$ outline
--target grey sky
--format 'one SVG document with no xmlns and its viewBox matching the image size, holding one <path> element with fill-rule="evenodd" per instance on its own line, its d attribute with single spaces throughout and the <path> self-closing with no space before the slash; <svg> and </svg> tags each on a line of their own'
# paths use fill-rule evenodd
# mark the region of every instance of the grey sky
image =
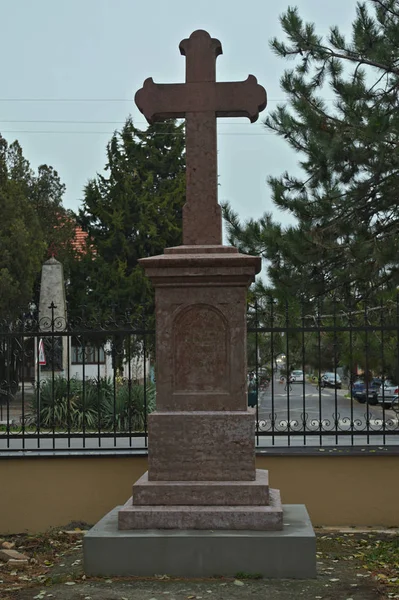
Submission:
<svg viewBox="0 0 399 600">
<path fill-rule="evenodd" d="M 272 36 L 282 37 L 278 17 L 291 4 L 298 5 L 302 18 L 316 22 L 321 33 L 325 33 L 330 25 L 337 24 L 348 34 L 355 12 L 355 0 L 298 0 L 294 3 L 276 0 L 256 0 L 246 3 L 223 0 L 34 0 L 0 0 L 0 21 L 2 25 L 2 60 L 0 64 L 0 132 L 10 141 L 17 138 L 33 167 L 46 163 L 56 167 L 67 187 L 64 205 L 77 210 L 82 196 L 82 190 L 87 180 L 103 169 L 105 162 L 105 148 L 113 130 L 121 126 L 129 112 L 138 126 L 146 126 L 133 101 L 134 94 L 146 77 L 152 76 L 156 82 L 184 82 L 185 59 L 179 54 L 178 43 L 196 29 L 205 29 L 222 43 L 224 54 L 217 59 L 217 76 L 219 80 L 243 80 L 251 72 L 268 91 L 268 106 L 258 122 L 252 125 L 244 119 L 218 119 L 219 181 L 219 200 L 229 200 L 242 218 L 258 217 L 266 210 L 275 212 L 265 180 L 268 175 L 294 170 L 298 159 L 284 141 L 266 131 L 262 123 L 266 111 L 273 109 L 283 97 L 278 80 L 289 63 L 275 57 L 267 44 Z M 63 99 L 88 99 L 88 101 L 68 102 Z M 287 215 L 277 215 L 284 223 Z M 45 122 L 50 121 L 74 121 L 70 123 Z M 33 103 L 22 99 L 39 99 Z"/>
</svg>

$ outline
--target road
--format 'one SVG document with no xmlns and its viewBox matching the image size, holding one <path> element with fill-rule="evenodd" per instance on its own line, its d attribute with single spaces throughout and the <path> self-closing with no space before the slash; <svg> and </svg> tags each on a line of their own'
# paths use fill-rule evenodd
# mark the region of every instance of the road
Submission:
<svg viewBox="0 0 399 600">
<path fill-rule="evenodd" d="M 394 411 L 360 403 L 356 400 L 346 397 L 349 391 L 326 388 L 319 390 L 313 383 L 294 383 L 288 388 L 276 379 L 266 391 L 259 391 L 258 411 L 259 432 L 276 433 L 274 443 L 278 445 L 287 445 L 289 437 L 295 445 L 303 445 L 307 437 L 306 445 L 334 444 L 339 445 L 352 445 L 353 443 L 370 444 L 395 443 L 395 438 L 395 433 L 399 434 L 398 419 Z M 352 439 L 351 430 L 356 431 L 356 441 Z M 396 443 L 399 443 L 399 436 L 397 434 Z"/>
</svg>

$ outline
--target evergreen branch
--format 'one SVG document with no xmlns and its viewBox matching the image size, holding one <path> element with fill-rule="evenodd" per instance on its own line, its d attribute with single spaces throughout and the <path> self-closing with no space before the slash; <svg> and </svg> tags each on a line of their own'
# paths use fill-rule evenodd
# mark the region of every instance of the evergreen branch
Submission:
<svg viewBox="0 0 399 600">
<path fill-rule="evenodd" d="M 388 13 L 389 13 L 394 16 L 394 17 L 399 18 L 399 12 L 397 12 L 391 8 L 387 6 L 386 5 L 382 0 L 369 0 L 372 2 L 379 5 L 382 8 Z"/>
<path fill-rule="evenodd" d="M 330 59 L 335 58 L 346 60 L 357 63 L 360 61 L 362 64 L 380 69 L 399 75 L 399 68 L 390 67 L 381 63 L 359 56 L 352 56 L 349 54 L 343 54 L 336 52 L 332 49 L 327 46 L 325 46 L 321 45 L 315 45 L 315 49 L 322 50 L 329 52 L 330 56 L 329 57 Z M 285 53 L 287 55 L 296 55 L 302 53 L 297 48 L 292 50 L 286 50 Z M 311 51 L 307 51 L 308 54 L 311 55 Z"/>
</svg>

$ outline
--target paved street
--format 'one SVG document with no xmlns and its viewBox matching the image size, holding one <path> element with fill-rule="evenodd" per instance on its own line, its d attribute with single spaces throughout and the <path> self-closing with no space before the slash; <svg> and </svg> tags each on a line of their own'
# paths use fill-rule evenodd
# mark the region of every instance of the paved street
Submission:
<svg viewBox="0 0 399 600">
<path fill-rule="evenodd" d="M 276 379 L 267 390 L 259 392 L 259 405 L 258 410 L 259 430 L 271 433 L 273 429 L 276 433 L 274 444 L 280 446 L 286 446 L 288 436 L 281 435 L 288 432 L 298 432 L 299 435 L 290 436 L 294 445 L 302 445 L 304 441 L 304 433 L 306 433 L 306 445 L 320 445 L 321 439 L 323 444 L 352 445 L 352 436 L 348 434 L 352 428 L 357 434 L 355 444 L 371 444 L 394 443 L 398 443 L 399 438 L 391 434 L 395 432 L 399 433 L 398 418 L 394 411 L 375 406 L 360 403 L 356 400 L 345 397 L 349 390 L 337 390 L 329 388 L 317 389 L 315 385 L 307 382 L 291 384 L 287 390 L 286 384 L 282 384 Z M 274 428 L 272 422 L 274 417 Z"/>
</svg>

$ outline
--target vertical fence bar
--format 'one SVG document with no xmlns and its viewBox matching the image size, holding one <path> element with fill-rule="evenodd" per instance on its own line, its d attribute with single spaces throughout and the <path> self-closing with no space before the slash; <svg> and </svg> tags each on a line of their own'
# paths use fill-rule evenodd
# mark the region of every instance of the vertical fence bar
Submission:
<svg viewBox="0 0 399 600">
<path fill-rule="evenodd" d="M 128 383 L 127 381 L 128 389 L 128 423 L 129 443 L 129 447 L 132 448 L 132 366 L 131 361 L 132 363 L 131 344 L 131 335 L 130 331 L 127 340 L 127 349 L 128 371 Z"/>
<path fill-rule="evenodd" d="M 0 379 L 0 420 L 2 423 L 3 419 L 3 409 L 4 389 L 3 391 L 4 383 L 2 376 Z M 2 361 L 5 353 L 5 337 L 4 339 L 3 334 L 1 331 L 0 336 L 0 358 Z M 1 326 L 1 321 L 0 324 Z"/>
<path fill-rule="evenodd" d="M 112 347 L 112 355 L 113 377 L 113 441 L 114 447 L 116 447 L 117 431 L 116 405 L 117 389 L 117 361 L 116 340 L 116 336 L 113 336 Z"/>
<path fill-rule="evenodd" d="M 22 402 L 21 411 L 21 422 L 20 420 L 22 439 L 22 447 L 25 451 L 25 438 L 26 428 L 25 421 L 26 417 L 25 404 L 25 368 L 26 370 L 25 341 L 26 318 L 24 314 L 23 319 L 22 327 L 21 346 L 21 371 L 22 375 L 21 378 L 21 404 Z"/>
<path fill-rule="evenodd" d="M 37 448 L 40 449 L 41 447 L 40 424 L 41 424 L 41 384 L 40 377 L 41 373 L 39 357 L 40 345 L 40 332 L 39 335 L 34 338 L 34 349 L 36 372 L 36 410 L 36 428 L 37 444 Z"/>
<path fill-rule="evenodd" d="M 107 380 L 104 381 L 104 386 L 103 391 L 101 385 L 101 366 L 100 357 L 102 358 L 104 355 L 104 361 L 106 360 L 105 356 L 105 350 L 99 341 L 97 345 L 97 359 L 96 390 L 97 398 L 96 402 L 97 414 L 97 426 L 98 442 L 98 446 L 100 449 L 102 444 L 101 427 L 101 412 L 103 396 L 104 394 L 104 400 L 107 393 Z"/>
<path fill-rule="evenodd" d="M 321 379 L 321 310 L 320 299 L 318 299 L 317 304 L 317 329 L 318 337 L 317 341 L 318 355 L 318 380 L 319 412 L 319 443 L 322 447 L 323 435 L 322 412 L 322 401 L 321 390 L 322 386 Z"/>
<path fill-rule="evenodd" d="M 7 423 L 6 425 L 7 439 L 7 448 L 10 448 L 10 403 L 11 385 L 10 381 L 11 373 L 10 367 L 11 355 L 11 347 L 12 339 L 9 334 L 7 337 L 7 352 L 6 357 L 7 355 L 6 380 L 6 386 L 7 394 L 6 398 L 7 406 L 6 411 L 7 415 L 6 419 Z"/>
<path fill-rule="evenodd" d="M 259 366 L 258 364 L 259 360 L 259 341 L 258 337 L 259 333 L 258 329 L 259 327 L 258 312 L 258 303 L 256 298 L 255 301 L 255 378 L 256 400 L 256 408 L 255 406 L 256 414 L 256 445 L 259 446 Z"/>
<path fill-rule="evenodd" d="M 54 311 L 56 307 L 53 302 L 52 302 L 49 308 L 51 309 L 51 374 L 52 388 L 51 399 L 52 403 L 51 408 L 52 432 L 52 446 L 54 450 L 56 445 L 55 442 L 56 437 L 55 424 L 55 326 Z"/>
<path fill-rule="evenodd" d="M 399 293 L 397 293 L 396 298 L 396 359 L 397 363 L 396 376 L 396 381 L 392 382 L 396 385 L 399 385 Z"/>
<path fill-rule="evenodd" d="M 67 445 L 69 449 L 71 446 L 71 394 L 70 383 L 71 376 L 70 372 L 71 366 L 71 340 L 68 323 L 66 323 L 67 336 L 66 337 L 67 359 L 67 383 L 66 381 L 67 389 Z"/>
<path fill-rule="evenodd" d="M 354 381 L 353 364 L 353 317 L 352 308 L 350 305 L 348 318 L 349 324 L 349 354 L 350 370 L 349 379 L 350 401 L 350 415 L 351 445 L 354 446 L 354 417 L 353 394 L 353 385 Z"/>
<path fill-rule="evenodd" d="M 272 370 L 271 377 L 271 423 L 272 443 L 273 447 L 275 444 L 275 384 L 274 365 L 275 367 L 274 352 L 274 300 L 272 296 L 270 296 L 270 320 L 271 342 Z"/>
<path fill-rule="evenodd" d="M 303 444 L 305 447 L 307 443 L 306 436 L 307 423 L 306 410 L 306 376 L 305 372 L 306 368 L 305 351 L 305 312 L 304 297 L 301 300 L 301 321 L 302 329 L 301 334 L 302 356 L 302 371 L 303 375 L 302 388 L 302 416 L 303 438 Z"/>
<path fill-rule="evenodd" d="M 367 440 L 367 444 L 371 443 L 370 442 L 370 418 L 369 395 L 369 339 L 368 324 L 369 326 L 367 299 L 364 302 L 364 314 L 365 336 L 365 366 L 366 400 L 366 424 Z"/>
<path fill-rule="evenodd" d="M 147 373 L 146 369 L 147 365 L 147 338 L 146 325 L 147 323 L 146 316 L 144 313 L 143 322 L 144 325 L 143 330 L 143 358 L 144 362 L 143 366 L 144 390 L 143 388 L 144 398 L 144 442 L 145 448 L 148 448 L 148 440 L 147 417 L 147 413 L 148 409 L 147 404 Z"/>
<path fill-rule="evenodd" d="M 290 401 L 290 359 L 289 336 L 289 309 L 288 302 L 286 299 L 285 304 L 285 315 L 286 353 L 286 386 L 287 408 L 287 426 L 288 446 L 292 445 L 291 444 L 291 424 Z"/>
<path fill-rule="evenodd" d="M 339 441 L 338 435 L 339 427 L 338 401 L 337 392 L 337 334 L 337 302 L 335 296 L 333 299 L 333 345 L 334 367 L 334 410 L 335 438 L 335 444 L 338 445 Z"/>
<path fill-rule="evenodd" d="M 385 358 L 384 345 L 385 341 L 384 330 L 384 310 L 383 301 L 381 298 L 380 305 L 380 317 L 381 337 L 380 341 L 381 351 L 381 385 L 384 386 L 384 378 L 386 366 L 385 365 Z M 383 401 L 382 408 L 382 417 L 383 439 L 383 444 L 387 443 L 386 442 L 386 423 L 385 404 Z M 377 388 L 377 396 L 379 390 Z"/>
<path fill-rule="evenodd" d="M 82 413 L 83 417 L 82 418 L 82 442 L 83 448 L 86 448 L 86 357 L 87 341 L 84 336 L 82 343 Z"/>
</svg>

